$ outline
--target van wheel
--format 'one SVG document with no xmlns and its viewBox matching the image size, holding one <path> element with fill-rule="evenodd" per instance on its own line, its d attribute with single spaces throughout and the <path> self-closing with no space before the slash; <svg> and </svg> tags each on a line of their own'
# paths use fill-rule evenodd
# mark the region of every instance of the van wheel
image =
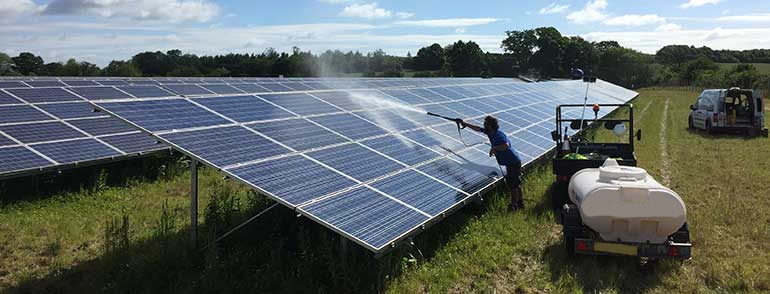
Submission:
<svg viewBox="0 0 770 294">
<path fill-rule="evenodd" d="M 695 128 L 694 125 L 693 119 L 692 116 L 689 116 L 688 121 L 688 129 L 693 130 Z"/>
<path fill-rule="evenodd" d="M 708 134 L 712 134 L 712 128 L 710 120 L 707 119 L 706 122 L 705 127 L 707 135 Z"/>
<path fill-rule="evenodd" d="M 564 236 L 564 243 L 566 252 L 569 257 L 571 257 L 575 256 L 575 250 L 574 246 L 575 242 L 575 238 L 574 237 L 570 237 Z"/>
</svg>

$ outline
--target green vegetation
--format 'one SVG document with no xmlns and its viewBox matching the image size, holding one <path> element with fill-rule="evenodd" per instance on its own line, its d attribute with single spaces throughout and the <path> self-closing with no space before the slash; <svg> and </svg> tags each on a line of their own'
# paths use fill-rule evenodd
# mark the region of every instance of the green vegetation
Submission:
<svg viewBox="0 0 770 294">
<path fill-rule="evenodd" d="M 759 74 L 764 74 L 762 75 L 770 74 L 770 63 L 750 63 L 756 70 Z M 729 70 L 738 65 L 738 63 L 718 63 L 720 69 L 725 70 Z"/>
<path fill-rule="evenodd" d="M 133 180 L 121 185 L 110 183 L 107 173 L 79 191 L 63 193 L 42 199 L 17 201 L 0 204 L 0 292 L 140 293 L 181 292 L 374 292 L 383 290 L 396 293 L 502 292 L 770 292 L 770 215 L 765 207 L 770 207 L 770 188 L 766 184 L 770 174 L 763 156 L 770 153 L 770 146 L 765 138 L 748 139 L 725 135 L 713 137 L 686 130 L 687 107 L 698 93 L 692 91 L 644 90 L 635 105 L 638 127 L 644 130 L 644 139 L 636 145 L 640 164 L 659 180 L 667 178 L 671 187 L 685 199 L 693 242 L 693 259 L 682 263 L 668 261 L 642 267 L 635 258 L 599 257 L 568 258 L 562 247 L 560 228 L 552 219 L 549 186 L 553 179 L 547 160 L 535 165 L 525 173 L 524 189 L 528 206 L 523 212 L 510 213 L 505 210 L 507 198 L 501 189 L 489 194 L 484 204 L 471 204 L 414 238 L 416 247 L 403 246 L 380 259 L 350 242 L 342 246 L 338 235 L 279 206 L 216 245 L 203 250 L 192 250 L 189 241 L 189 173 L 183 161 L 173 164 L 156 180 Z M 202 169 L 200 177 L 201 244 L 205 244 L 248 217 L 270 205 L 269 201 L 210 169 Z"/>
</svg>

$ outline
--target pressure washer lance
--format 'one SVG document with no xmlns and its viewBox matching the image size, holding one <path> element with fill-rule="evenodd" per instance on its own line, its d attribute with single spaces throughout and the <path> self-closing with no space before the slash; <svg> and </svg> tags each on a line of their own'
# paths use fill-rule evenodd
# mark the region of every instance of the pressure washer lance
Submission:
<svg viewBox="0 0 770 294">
<path fill-rule="evenodd" d="M 459 139 L 466 147 L 471 147 L 462 139 L 462 135 L 461 130 L 467 127 L 463 124 L 463 120 L 460 118 L 453 118 L 444 116 L 430 112 L 427 112 L 427 115 L 434 116 L 451 121 L 455 122 L 457 126 Z M 499 164 L 498 167 L 500 170 L 500 174 L 504 181 L 507 187 L 507 184 L 508 186 L 507 180 L 501 166 Z"/>
<path fill-rule="evenodd" d="M 465 128 L 467 128 L 463 124 L 463 120 L 460 118 L 452 118 L 429 112 L 427 112 L 427 115 L 434 116 L 451 121 L 455 122 L 457 126 L 458 134 L 460 141 L 467 147 L 471 147 L 467 144 L 466 144 L 462 138 L 462 135 L 461 130 Z"/>
</svg>

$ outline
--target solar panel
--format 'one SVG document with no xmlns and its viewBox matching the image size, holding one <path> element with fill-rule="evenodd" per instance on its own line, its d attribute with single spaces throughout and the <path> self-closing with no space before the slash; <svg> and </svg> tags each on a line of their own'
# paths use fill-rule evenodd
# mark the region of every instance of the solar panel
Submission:
<svg viewBox="0 0 770 294">
<path fill-rule="evenodd" d="M 90 80 L 65 80 L 61 82 L 69 86 L 99 86 L 99 84 L 94 81 Z"/>
<path fill-rule="evenodd" d="M 138 132 L 118 135 L 113 135 L 100 137 L 100 139 L 110 145 L 119 149 L 128 154 L 135 153 L 148 153 L 161 150 L 168 149 L 165 145 L 160 143 L 146 135 Z"/>
<path fill-rule="evenodd" d="M 33 143 L 84 137 L 85 135 L 61 122 L 46 122 L 42 123 L 31 123 L 0 126 L 0 130 L 10 136 L 26 144 Z"/>
<path fill-rule="evenodd" d="M 68 121 L 69 123 L 93 136 L 98 136 L 112 134 L 134 132 L 136 129 L 121 121 L 113 117 L 99 117 L 101 118 L 86 119 L 72 120 Z"/>
<path fill-rule="evenodd" d="M 214 93 L 198 85 L 182 84 L 167 84 L 162 86 L 163 87 L 179 95 L 209 95 Z"/>
<path fill-rule="evenodd" d="M 31 106 L 25 105 L 7 105 L 5 106 L 0 106 L 0 124 L 16 123 L 25 122 L 48 120 L 53 119 L 36 109 Z"/>
<path fill-rule="evenodd" d="M 107 114 L 100 112 L 95 111 L 95 108 L 90 104 L 84 101 L 82 102 L 54 103 L 50 104 L 40 104 L 36 106 L 51 114 L 59 118 L 64 119 L 80 118 L 97 117 L 107 115 Z"/>
<path fill-rule="evenodd" d="M 341 110 L 327 103 L 313 97 L 305 93 L 292 93 L 290 94 L 262 94 L 258 96 L 264 98 L 264 99 L 300 115 L 308 115 L 330 113 L 342 111 Z"/>
<path fill-rule="evenodd" d="M 66 85 L 58 81 L 44 81 L 40 80 L 42 81 L 27 81 L 26 83 L 31 86 L 34 87 L 61 87 L 66 86 Z"/>
<path fill-rule="evenodd" d="M 29 87 L 29 86 L 21 82 L 13 81 L 0 81 L 0 89 L 3 88 L 18 88 Z"/>
<path fill-rule="evenodd" d="M 5 159 L 0 162 L 0 172 L 5 173 L 34 168 L 47 166 L 53 164 L 53 163 L 47 160 L 26 148 L 18 146 L 14 147 L 0 148 L 0 158 Z"/>
<path fill-rule="evenodd" d="M 285 118 L 294 117 L 296 116 L 280 108 L 262 100 L 254 96 L 232 96 L 230 97 L 219 97 L 194 99 L 192 100 L 203 105 L 215 111 L 239 122 L 249 122 L 280 119 Z"/>
<path fill-rule="evenodd" d="M 173 94 L 162 89 L 157 86 L 122 86 L 117 88 L 134 96 L 139 98 L 156 97 L 163 97 L 174 96 Z"/>
<path fill-rule="evenodd" d="M 105 159 L 121 155 L 120 153 L 99 142 L 94 139 L 81 139 L 32 145 L 34 149 L 61 164 L 81 162 L 82 161 L 92 161 L 98 159 Z"/>
<path fill-rule="evenodd" d="M 214 93 L 219 94 L 240 94 L 244 93 L 244 92 L 240 90 L 229 85 L 223 84 L 204 84 L 200 86 Z"/>
<path fill-rule="evenodd" d="M 551 82 L 520 85 L 503 80 L 453 79 L 408 80 L 404 79 L 205 79 L 209 86 L 224 83 L 245 92 L 259 91 L 292 92 L 221 97 L 140 99 L 116 101 L 91 100 L 105 114 L 114 115 L 133 124 L 202 162 L 208 164 L 373 251 L 379 252 L 416 232 L 419 227 L 456 207 L 499 180 L 500 169 L 493 158 L 488 157 L 488 140 L 484 135 L 463 131 L 462 139 L 457 136 L 456 125 L 439 118 L 391 107 L 386 103 L 373 103 L 365 97 L 372 94 L 379 101 L 417 105 L 421 109 L 477 122 L 492 112 L 498 117 L 526 165 L 555 146 L 548 134 L 553 109 L 557 104 L 578 102 L 584 90 L 579 81 Z M 634 92 L 611 97 L 604 91 L 595 100 L 616 99 L 626 101 L 636 96 Z M 109 143 L 110 134 L 99 138 L 122 150 L 118 143 Z M 315 90 L 323 87 L 345 91 Z"/>
<path fill-rule="evenodd" d="M 279 121 L 260 123 L 249 125 L 249 127 L 278 141 L 296 150 L 304 150 L 342 143 L 348 140 L 327 130 L 305 119 L 299 119 L 285 120 Z"/>
<path fill-rule="evenodd" d="M 85 98 L 90 99 L 118 99 L 133 98 L 133 97 L 112 87 L 72 87 L 74 88 L 69 88 L 69 90 Z"/>
<path fill-rule="evenodd" d="M 5 89 L 10 93 L 30 103 L 49 102 L 54 102 L 77 101 L 82 100 L 82 99 L 61 88 L 23 88 L 19 89 Z"/>
</svg>

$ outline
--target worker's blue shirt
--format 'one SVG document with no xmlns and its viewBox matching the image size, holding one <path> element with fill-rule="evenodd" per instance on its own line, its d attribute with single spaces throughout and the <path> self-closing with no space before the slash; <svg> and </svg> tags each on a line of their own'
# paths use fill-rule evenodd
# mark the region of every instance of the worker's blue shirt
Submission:
<svg viewBox="0 0 770 294">
<path fill-rule="evenodd" d="M 491 134 L 483 130 L 488 136 L 491 144 L 494 147 L 503 144 L 508 144 L 508 149 L 501 151 L 495 150 L 495 156 L 499 165 L 510 166 L 521 166 L 521 160 L 513 146 L 510 142 L 505 133 L 498 129 L 497 131 Z"/>
</svg>

